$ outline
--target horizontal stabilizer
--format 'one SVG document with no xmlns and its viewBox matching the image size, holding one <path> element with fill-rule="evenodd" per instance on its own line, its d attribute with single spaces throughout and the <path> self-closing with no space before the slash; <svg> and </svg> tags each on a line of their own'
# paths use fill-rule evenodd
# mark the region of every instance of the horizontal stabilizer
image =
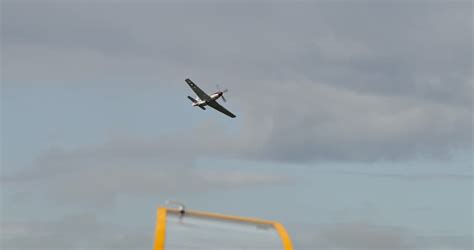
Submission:
<svg viewBox="0 0 474 250">
<path fill-rule="evenodd" d="M 197 100 L 196 100 L 190 96 L 188 96 L 188 100 L 189 98 L 193 103 L 197 103 Z"/>
</svg>

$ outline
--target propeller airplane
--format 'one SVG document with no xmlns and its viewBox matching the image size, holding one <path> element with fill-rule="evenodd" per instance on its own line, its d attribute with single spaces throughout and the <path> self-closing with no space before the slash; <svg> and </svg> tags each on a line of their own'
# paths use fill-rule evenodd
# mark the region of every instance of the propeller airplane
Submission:
<svg viewBox="0 0 474 250">
<path fill-rule="evenodd" d="M 233 118 L 237 117 L 232 113 L 226 109 L 217 102 L 217 99 L 222 98 L 225 103 L 226 101 L 224 94 L 228 91 L 227 89 L 220 91 L 218 84 L 217 87 L 218 91 L 217 91 L 210 95 L 207 94 L 203 91 L 193 82 L 189 79 L 185 79 L 185 81 L 196 94 L 197 96 L 195 99 L 190 96 L 187 97 L 192 101 L 192 106 L 197 107 L 195 106 L 199 107 L 204 110 L 206 109 L 205 106 L 209 106 L 223 113 L 232 118 Z"/>
</svg>

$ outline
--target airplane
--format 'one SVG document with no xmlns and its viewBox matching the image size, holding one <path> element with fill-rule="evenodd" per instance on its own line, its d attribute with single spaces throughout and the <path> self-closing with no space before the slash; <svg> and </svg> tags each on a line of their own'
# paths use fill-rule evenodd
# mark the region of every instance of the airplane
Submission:
<svg viewBox="0 0 474 250">
<path fill-rule="evenodd" d="M 209 106 L 223 113 L 232 118 L 233 118 L 237 117 L 232 113 L 226 109 L 217 102 L 217 98 L 218 100 L 221 96 L 225 103 L 227 101 L 223 95 L 228 90 L 226 89 L 222 91 L 218 90 L 218 91 L 210 95 L 207 94 L 203 91 L 195 84 L 189 79 L 185 79 L 185 81 L 197 95 L 197 98 L 195 99 L 190 96 L 188 96 L 188 100 L 189 99 L 193 102 L 192 105 L 194 107 L 199 107 L 204 110 L 206 109 L 205 106 Z"/>
</svg>

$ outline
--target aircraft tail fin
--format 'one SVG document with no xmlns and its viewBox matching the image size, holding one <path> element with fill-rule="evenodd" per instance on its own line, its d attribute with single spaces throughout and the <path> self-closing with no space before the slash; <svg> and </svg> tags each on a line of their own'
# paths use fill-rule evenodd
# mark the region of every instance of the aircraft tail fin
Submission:
<svg viewBox="0 0 474 250">
<path fill-rule="evenodd" d="M 187 96 L 189 100 L 190 99 L 193 103 L 194 104 L 198 103 L 197 100 L 196 100 L 190 96 Z M 204 107 L 200 105 L 194 105 L 192 106 L 197 106 L 204 110 L 206 110 L 205 107 Z"/>
</svg>

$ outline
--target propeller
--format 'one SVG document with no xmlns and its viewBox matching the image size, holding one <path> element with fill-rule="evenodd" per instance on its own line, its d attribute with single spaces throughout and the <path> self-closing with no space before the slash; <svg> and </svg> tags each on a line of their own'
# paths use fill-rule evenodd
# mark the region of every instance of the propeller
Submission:
<svg viewBox="0 0 474 250">
<path fill-rule="evenodd" d="M 222 92 L 222 96 L 221 96 L 224 102 L 226 102 L 226 100 L 223 94 L 224 93 L 228 92 L 228 89 L 227 88 L 221 91 L 219 85 L 217 84 L 216 86 L 218 91 Z"/>
</svg>

